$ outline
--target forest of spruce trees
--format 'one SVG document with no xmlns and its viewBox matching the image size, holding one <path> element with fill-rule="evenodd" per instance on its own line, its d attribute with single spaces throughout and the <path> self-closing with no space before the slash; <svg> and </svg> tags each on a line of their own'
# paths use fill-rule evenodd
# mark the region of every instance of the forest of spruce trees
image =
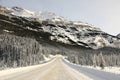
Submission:
<svg viewBox="0 0 120 80">
<path fill-rule="evenodd" d="M 71 62 L 82 65 L 100 66 L 120 66 L 120 49 L 108 48 L 103 48 L 96 50 L 86 48 L 82 47 L 71 46 L 63 44 L 55 43 L 54 42 L 50 43 L 42 44 L 34 39 L 26 37 L 22 37 L 8 34 L 1 34 L 0 37 L 0 69 L 4 69 L 6 68 L 26 66 L 38 64 L 44 59 L 43 55 L 48 56 L 50 54 L 54 55 L 57 54 L 61 54 L 68 57 L 66 58 Z"/>
</svg>

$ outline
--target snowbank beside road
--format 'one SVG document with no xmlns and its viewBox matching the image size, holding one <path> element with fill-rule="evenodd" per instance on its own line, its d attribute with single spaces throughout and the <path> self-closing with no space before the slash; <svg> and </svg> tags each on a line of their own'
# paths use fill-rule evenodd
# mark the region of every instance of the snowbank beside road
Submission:
<svg viewBox="0 0 120 80">
<path fill-rule="evenodd" d="M 64 59 L 65 61 L 71 64 L 76 65 L 82 67 L 84 67 L 97 70 L 102 71 L 108 72 L 116 74 L 120 74 L 120 67 L 105 67 L 104 69 L 100 69 L 102 68 L 97 66 L 97 67 L 90 66 L 80 65 L 72 63 L 66 59 Z"/>
<path fill-rule="evenodd" d="M 20 72 L 25 70 L 28 71 L 31 69 L 32 69 L 43 66 L 47 64 L 49 64 L 46 62 L 51 62 L 49 61 L 53 62 L 50 60 L 52 60 L 56 57 L 52 55 L 49 55 L 47 58 L 46 55 L 44 59 L 46 60 L 40 62 L 40 66 L 39 64 L 37 65 L 28 66 L 22 67 L 12 68 L 8 68 L 4 70 L 1 70 L 0 72 L 0 76 L 2 76 L 10 74 L 17 72 Z M 45 64 L 43 64 L 43 63 L 47 63 Z"/>
<path fill-rule="evenodd" d="M 83 66 L 81 67 L 85 67 L 97 70 L 108 72 L 118 74 L 120 74 L 120 67 L 106 67 L 103 69 L 101 69 L 101 68 L 97 66 L 98 67 L 88 66 Z"/>
</svg>

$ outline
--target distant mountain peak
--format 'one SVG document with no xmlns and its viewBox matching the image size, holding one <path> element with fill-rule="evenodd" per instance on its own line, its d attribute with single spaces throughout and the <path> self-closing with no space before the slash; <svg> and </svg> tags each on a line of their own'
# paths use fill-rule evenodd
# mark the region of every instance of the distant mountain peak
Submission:
<svg viewBox="0 0 120 80">
<path fill-rule="evenodd" d="M 12 9 L 19 12 L 19 11 L 23 11 L 24 9 L 20 7 L 15 6 L 13 7 L 12 8 Z"/>
<path fill-rule="evenodd" d="M 20 7 L 15 6 L 11 8 L 5 8 L 10 11 L 11 11 L 11 14 L 14 15 L 24 17 L 29 17 L 38 18 L 42 20 L 51 19 L 49 20 L 56 21 L 66 21 L 68 20 L 64 18 L 64 17 L 56 15 L 55 13 L 49 12 L 45 11 L 47 12 L 37 11 L 39 12 L 34 12 Z"/>
<path fill-rule="evenodd" d="M 119 38 L 120 38 L 120 33 L 116 36 Z"/>
</svg>

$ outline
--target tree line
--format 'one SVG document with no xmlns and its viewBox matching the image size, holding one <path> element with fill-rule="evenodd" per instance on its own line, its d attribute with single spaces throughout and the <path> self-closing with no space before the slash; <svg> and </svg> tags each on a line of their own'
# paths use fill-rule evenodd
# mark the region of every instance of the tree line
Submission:
<svg viewBox="0 0 120 80">
<path fill-rule="evenodd" d="M 59 54 L 66 56 L 67 56 L 67 58 L 70 62 L 75 63 L 81 65 L 102 66 L 100 67 L 104 68 L 104 66 L 120 66 L 120 49 L 115 48 L 111 48 L 107 47 L 108 48 L 103 48 L 96 50 L 86 48 L 78 46 L 72 46 L 64 44 L 62 44 L 54 42 L 41 42 L 37 40 L 37 42 L 34 38 L 22 37 L 14 35 L 6 34 L 0 34 L 0 69 L 5 69 L 5 68 L 26 66 L 33 65 L 41 63 L 44 59 L 43 55 L 44 56 L 48 56 L 50 54 L 54 55 Z"/>
</svg>

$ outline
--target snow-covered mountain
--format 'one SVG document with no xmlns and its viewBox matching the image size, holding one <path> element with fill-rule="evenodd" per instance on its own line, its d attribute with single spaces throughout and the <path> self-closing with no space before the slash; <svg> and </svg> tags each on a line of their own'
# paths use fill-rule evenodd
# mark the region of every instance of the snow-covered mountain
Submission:
<svg viewBox="0 0 120 80">
<path fill-rule="evenodd" d="M 9 12 L 9 14 L 10 14 L 23 17 L 27 17 L 38 18 L 44 20 L 49 19 L 53 21 L 65 21 L 66 19 L 62 17 L 55 14 L 55 13 L 48 12 L 44 12 L 38 11 L 40 12 L 34 12 L 26 9 L 20 8 L 22 7 L 17 7 L 7 8 L 3 7 L 4 9 L 3 10 L 7 12 Z"/>
<path fill-rule="evenodd" d="M 120 33 L 116 36 L 119 38 L 120 38 Z"/>
<path fill-rule="evenodd" d="M 11 24 L 20 25 L 18 26 L 23 26 L 24 28 L 25 29 L 38 32 L 48 33 L 51 35 L 47 35 L 48 38 L 53 41 L 62 43 L 72 45 L 76 45 L 88 47 L 95 49 L 101 48 L 104 47 L 120 47 L 120 39 L 118 37 L 114 36 L 111 35 L 104 32 L 100 29 L 96 27 L 93 25 L 79 21 L 70 21 L 62 17 L 50 12 L 33 12 L 19 7 L 15 7 L 9 8 L 1 7 L 0 11 L 4 13 L 5 14 L 0 16 L 4 16 L 6 14 L 7 14 L 8 17 L 13 17 L 15 18 L 7 19 L 5 17 L 5 21 L 9 21 Z M 1 20 L 4 20 L 4 18 L 1 18 Z M 16 21 L 14 20 L 18 20 L 18 22 Z M 15 31 L 10 31 L 12 32 L 14 32 Z M 9 30 L 7 30 L 8 31 L 9 33 Z M 42 37 L 44 37 L 43 35 Z"/>
<path fill-rule="evenodd" d="M 6 8 L 12 12 L 10 13 L 17 16 L 28 17 L 33 17 L 34 16 L 34 12 L 28 10 L 18 7 L 14 7 L 10 8 Z"/>
<path fill-rule="evenodd" d="M 102 31 L 98 28 L 96 28 L 93 26 L 88 24 L 82 23 L 75 24 L 77 23 L 75 22 L 70 22 L 66 23 L 50 23 L 55 26 L 54 27 L 48 26 L 42 26 L 42 27 L 44 31 L 52 34 L 52 36 L 50 36 L 50 39 L 53 40 L 64 43 L 68 44 L 79 45 L 85 46 L 87 47 L 91 47 L 95 49 L 107 46 L 111 47 L 115 46 L 114 47 L 118 44 L 114 44 L 117 42 L 120 43 L 120 41 L 117 37 L 113 36 L 110 35 Z"/>
</svg>

